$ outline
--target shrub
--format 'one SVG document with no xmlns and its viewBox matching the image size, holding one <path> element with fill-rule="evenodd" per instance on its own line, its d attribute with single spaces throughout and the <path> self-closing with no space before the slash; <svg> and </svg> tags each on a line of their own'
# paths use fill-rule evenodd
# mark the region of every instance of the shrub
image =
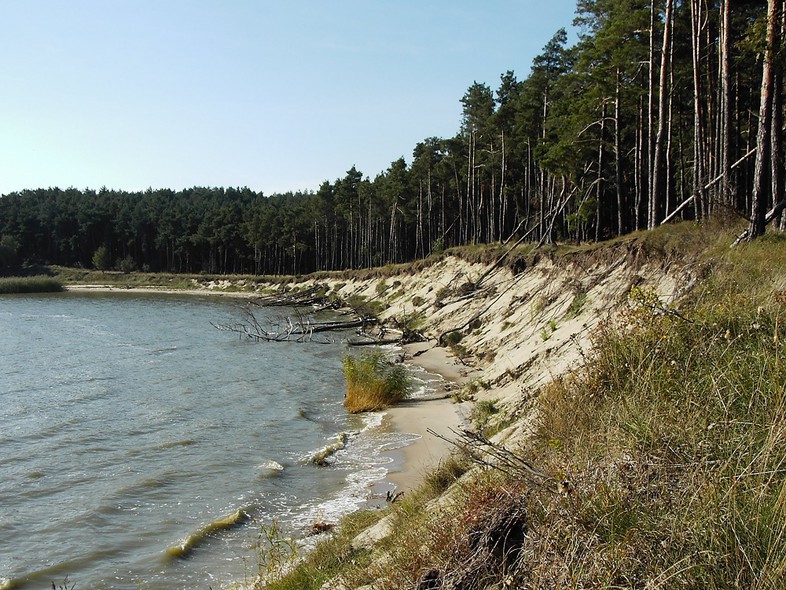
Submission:
<svg viewBox="0 0 786 590">
<path fill-rule="evenodd" d="M 448 332 L 444 337 L 444 343 L 448 346 L 452 348 L 457 346 L 461 342 L 463 338 L 463 334 L 458 331 Z"/>
<path fill-rule="evenodd" d="M 111 254 L 106 246 L 100 246 L 94 253 L 92 258 L 92 262 L 95 268 L 101 270 L 108 270 L 111 266 Z"/>
<path fill-rule="evenodd" d="M 440 461 L 438 467 L 425 475 L 422 486 L 423 492 L 431 497 L 435 497 L 442 493 L 446 490 L 471 468 L 472 464 L 466 457 L 454 454 Z"/>
<path fill-rule="evenodd" d="M 49 292 L 59 292 L 63 290 L 61 282 L 57 279 L 45 276 L 34 276 L 32 277 L 12 277 L 0 278 L 0 294 L 36 293 Z"/>
<path fill-rule="evenodd" d="M 380 314 L 385 309 L 385 305 L 380 300 L 368 300 L 361 295 L 351 295 L 345 299 L 345 303 L 350 307 L 359 315 L 367 317 L 374 317 Z"/>
<path fill-rule="evenodd" d="M 343 403 L 349 412 L 354 413 L 384 409 L 407 397 L 411 389 L 411 378 L 406 368 L 399 364 L 394 364 L 380 351 L 374 351 L 358 357 L 347 355 L 343 358 L 344 372 L 347 383 L 347 393 Z"/>
<path fill-rule="evenodd" d="M 437 290 L 436 295 L 435 293 L 436 301 L 440 302 L 445 299 L 453 295 L 453 291 L 449 286 L 444 286 Z"/>
<path fill-rule="evenodd" d="M 116 266 L 119 271 L 125 274 L 128 274 L 137 270 L 136 261 L 135 263 L 134 259 L 129 255 L 124 258 L 118 260 Z"/>
</svg>

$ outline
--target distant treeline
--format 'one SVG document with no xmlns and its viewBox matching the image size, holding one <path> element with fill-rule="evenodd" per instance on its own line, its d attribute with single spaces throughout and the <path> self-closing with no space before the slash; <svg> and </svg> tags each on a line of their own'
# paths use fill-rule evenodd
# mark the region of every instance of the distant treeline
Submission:
<svg viewBox="0 0 786 590">
<path fill-rule="evenodd" d="M 266 196 L 248 189 L 200 188 L 138 192 L 47 188 L 8 194 L 0 199 L 0 270 L 22 262 L 91 266 L 104 265 L 175 272 L 296 274 L 317 270 L 363 267 L 410 260 L 455 245 L 506 240 L 515 235 L 540 243 L 556 240 L 596 240 L 655 226 L 674 218 L 699 218 L 727 209 L 753 219 L 752 234 L 762 233 L 766 211 L 783 200 L 783 88 L 785 15 L 783 0 L 709 0 L 579 0 L 577 10 L 578 43 L 568 47 L 566 30 L 559 30 L 534 60 L 529 76 L 521 81 L 509 70 L 496 90 L 475 81 L 465 93 L 459 133 L 449 139 L 429 138 L 415 145 L 410 166 L 401 157 L 373 179 L 352 167 L 342 178 L 322 184 L 317 191 Z"/>
</svg>

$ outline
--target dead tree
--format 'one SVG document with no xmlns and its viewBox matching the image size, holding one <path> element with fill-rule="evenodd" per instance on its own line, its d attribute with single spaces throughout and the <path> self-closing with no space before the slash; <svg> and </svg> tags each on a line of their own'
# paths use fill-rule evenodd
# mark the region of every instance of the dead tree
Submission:
<svg viewBox="0 0 786 590">
<path fill-rule="evenodd" d="M 259 302 L 248 301 L 241 309 L 241 320 L 235 323 L 210 323 L 217 329 L 236 333 L 256 341 L 279 342 L 287 341 L 329 343 L 333 342 L 333 338 L 315 338 L 315 334 L 344 331 L 351 329 L 364 329 L 369 326 L 377 323 L 377 318 L 370 316 L 356 316 L 349 320 L 331 321 L 317 321 L 312 317 L 314 310 L 306 311 L 302 307 L 294 306 L 290 315 L 282 316 L 259 318 L 257 310 L 261 306 Z"/>
</svg>

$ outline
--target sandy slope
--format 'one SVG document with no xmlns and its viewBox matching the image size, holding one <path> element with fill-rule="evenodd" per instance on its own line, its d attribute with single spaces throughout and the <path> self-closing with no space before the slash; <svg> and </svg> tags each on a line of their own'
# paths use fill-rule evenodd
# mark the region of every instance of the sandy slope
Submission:
<svg viewBox="0 0 786 590">
<path fill-rule="evenodd" d="M 370 300 L 378 299 L 388 307 L 382 315 L 384 319 L 418 317 L 421 331 L 433 340 L 408 352 L 428 351 L 410 361 L 455 382 L 472 385 L 475 400 L 490 400 L 518 419 L 501 437 L 526 435 L 531 416 L 532 402 L 539 388 L 548 381 L 577 367 L 590 347 L 592 334 L 599 324 L 627 303 L 631 287 L 655 291 L 664 301 L 675 297 L 678 286 L 686 280 L 684 268 L 664 263 L 662 257 L 654 264 L 636 245 L 620 244 L 593 253 L 579 253 L 552 258 L 544 257 L 516 274 L 506 268 L 500 268 L 485 279 L 477 290 L 464 294 L 463 286 L 477 281 L 489 267 L 482 264 L 472 264 L 454 257 L 447 257 L 417 273 L 406 272 L 382 279 L 326 281 L 340 296 L 361 295 Z M 452 350 L 436 346 L 439 335 L 456 328 L 462 328 L 460 346 Z M 444 414 L 436 413 L 434 424 L 446 419 L 447 407 Z M 415 431 L 402 419 L 398 428 Z M 453 355 L 458 350 L 460 359 Z"/>
</svg>

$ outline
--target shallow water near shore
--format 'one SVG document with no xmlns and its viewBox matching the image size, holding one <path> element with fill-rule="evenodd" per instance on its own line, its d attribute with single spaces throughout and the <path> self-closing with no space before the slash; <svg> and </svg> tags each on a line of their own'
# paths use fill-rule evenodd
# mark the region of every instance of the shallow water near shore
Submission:
<svg viewBox="0 0 786 590">
<path fill-rule="evenodd" d="M 0 587 L 43 588 L 67 579 L 79 588 L 219 588 L 232 582 L 252 579 L 257 569 L 254 545 L 262 525 L 275 521 L 286 530 L 303 531 L 315 520 L 333 520 L 366 502 L 371 484 L 383 478 L 391 460 L 384 450 L 401 446 L 407 437 L 384 428 L 380 415 L 348 416 L 342 406 L 344 390 L 341 362 L 344 344 L 255 343 L 213 328 L 209 322 L 231 322 L 238 317 L 237 302 L 215 298 L 63 294 L 0 298 Z M 351 433 L 344 448 L 335 453 L 328 467 L 316 467 L 307 460 L 343 432 Z M 249 514 L 232 526 L 211 528 L 240 510 Z M 172 550 L 190 539 L 197 541 L 182 557 Z"/>
</svg>

